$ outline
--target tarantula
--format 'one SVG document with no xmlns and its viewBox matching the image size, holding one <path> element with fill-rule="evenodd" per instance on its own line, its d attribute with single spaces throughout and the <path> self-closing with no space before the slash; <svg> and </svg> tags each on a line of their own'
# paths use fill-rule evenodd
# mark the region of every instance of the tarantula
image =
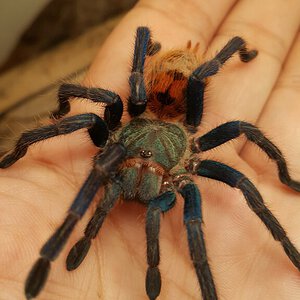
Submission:
<svg viewBox="0 0 300 300">
<path fill-rule="evenodd" d="M 106 216 L 121 198 L 127 201 L 135 200 L 147 206 L 146 221 L 146 235 L 148 268 L 146 275 L 146 291 L 149 299 L 154 300 L 159 296 L 161 288 L 159 237 L 161 215 L 174 207 L 177 192 L 182 195 L 184 202 L 184 223 L 186 227 L 190 254 L 201 289 L 203 300 L 218 300 L 216 287 L 207 257 L 203 227 L 200 192 L 193 180 L 193 174 L 221 181 L 234 188 L 241 190 L 251 210 L 260 218 L 275 240 L 280 242 L 287 256 L 296 267 L 300 270 L 300 254 L 286 234 L 284 229 L 266 206 L 259 192 L 247 177 L 235 169 L 220 162 L 209 160 L 201 160 L 197 154 L 216 147 L 243 134 L 252 142 L 261 148 L 277 164 L 280 181 L 296 191 L 300 192 L 300 183 L 291 179 L 282 153 L 258 128 L 244 121 L 230 121 L 215 128 L 202 136 L 196 138 L 192 137 L 200 124 L 203 110 L 203 97 L 208 78 L 216 74 L 222 66 L 237 51 L 241 61 L 247 63 L 256 57 L 257 51 L 247 49 L 245 40 L 237 36 L 231 39 L 214 58 L 202 63 L 197 54 L 197 46 L 193 48 L 189 41 L 185 49 L 160 52 L 160 44 L 153 41 L 148 27 L 141 27 L 137 29 L 132 69 L 129 79 L 130 93 L 127 108 L 132 120 L 121 126 L 123 105 L 119 96 L 112 91 L 71 84 L 62 84 L 58 91 L 59 107 L 52 115 L 55 120 L 54 124 L 42 127 L 23 133 L 12 152 L 4 157 L 0 162 L 0 168 L 8 168 L 24 155 L 31 144 L 56 136 L 68 134 L 85 127 L 93 143 L 101 149 L 94 159 L 93 167 L 71 206 L 64 221 L 40 250 L 40 257 L 31 269 L 25 284 L 25 292 L 27 299 L 35 298 L 44 287 L 50 268 L 50 262 L 56 259 L 76 225 L 88 208 L 99 188 L 105 185 L 105 192 L 86 228 L 83 236 L 73 247 L 69 253 L 66 262 L 68 271 L 76 269 L 84 259 Z M 105 103 L 104 120 L 95 114 L 89 113 L 63 118 L 70 110 L 70 98 L 84 98 L 94 102 Z"/>
</svg>

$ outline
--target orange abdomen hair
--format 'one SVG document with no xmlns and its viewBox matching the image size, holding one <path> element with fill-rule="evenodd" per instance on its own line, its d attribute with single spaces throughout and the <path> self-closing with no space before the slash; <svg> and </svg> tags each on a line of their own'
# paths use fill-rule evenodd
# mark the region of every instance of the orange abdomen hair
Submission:
<svg viewBox="0 0 300 300">
<path fill-rule="evenodd" d="M 188 78 L 195 69 L 200 65 L 201 61 L 196 52 L 197 50 L 197 46 L 192 50 L 190 46 L 189 42 L 186 49 L 178 50 L 171 50 L 163 53 L 159 53 L 150 58 L 149 59 L 145 67 L 145 80 L 148 98 L 148 109 L 152 112 L 156 114 L 158 118 L 173 118 L 178 116 L 184 114 L 186 110 L 185 105 L 186 105 L 185 94 Z"/>
</svg>

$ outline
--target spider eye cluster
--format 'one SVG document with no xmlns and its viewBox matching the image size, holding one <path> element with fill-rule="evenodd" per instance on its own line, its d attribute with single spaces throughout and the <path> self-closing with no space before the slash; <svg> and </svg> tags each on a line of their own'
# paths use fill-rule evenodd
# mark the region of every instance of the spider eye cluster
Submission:
<svg viewBox="0 0 300 300">
<path fill-rule="evenodd" d="M 140 156 L 144 158 L 150 158 L 152 156 L 152 152 L 149 150 L 141 150 L 140 152 Z"/>
</svg>

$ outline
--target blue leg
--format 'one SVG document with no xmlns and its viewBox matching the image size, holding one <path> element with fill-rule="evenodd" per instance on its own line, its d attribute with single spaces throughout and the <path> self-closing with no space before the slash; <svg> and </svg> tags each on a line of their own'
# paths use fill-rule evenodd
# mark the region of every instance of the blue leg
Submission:
<svg viewBox="0 0 300 300">
<path fill-rule="evenodd" d="M 275 240 L 280 242 L 286 254 L 298 270 L 300 270 L 300 254 L 288 237 L 285 231 L 279 222 L 271 212 L 265 205 L 263 199 L 258 191 L 248 178 L 238 171 L 226 165 L 219 162 L 209 160 L 205 160 L 199 163 L 195 171 L 197 175 L 217 180 L 225 183 L 233 187 L 240 189 L 244 196 L 250 209 L 260 218 L 272 235 Z"/>
<path fill-rule="evenodd" d="M 131 116 L 137 116 L 144 112 L 146 107 L 147 99 L 146 91 L 144 79 L 144 65 L 148 49 L 151 42 L 150 32 L 149 28 L 145 27 L 138 27 L 136 34 L 135 47 L 134 52 L 133 63 L 130 78 L 129 76 L 130 92 L 130 96 L 128 100 L 128 110 Z"/>
<path fill-rule="evenodd" d="M 191 256 L 196 272 L 197 276 L 202 292 L 202 296 L 204 300 L 216 300 L 218 299 L 216 290 L 213 278 L 208 261 L 203 231 L 202 230 L 203 220 L 202 216 L 201 199 L 200 193 L 197 186 L 192 182 L 188 182 L 180 186 L 178 191 L 184 199 L 184 222 L 186 226 L 188 238 L 188 242 Z"/>
<path fill-rule="evenodd" d="M 87 254 L 89 249 L 91 245 L 91 240 L 95 238 L 101 227 L 107 215 L 116 203 L 121 193 L 121 185 L 117 182 L 115 182 L 111 185 L 106 187 L 104 199 L 100 202 L 94 214 L 87 225 L 84 233 L 84 237 L 79 240 L 72 248 L 69 253 L 66 261 L 67 269 L 70 271 L 76 269 L 82 262 Z"/>
<path fill-rule="evenodd" d="M 239 52 L 240 59 L 244 62 L 248 62 L 257 56 L 258 51 L 254 50 L 248 51 L 246 47 L 246 43 L 241 37 L 235 37 L 230 40 L 216 56 L 211 60 L 200 65 L 191 75 L 188 80 L 187 91 L 186 97 L 187 101 L 186 124 L 191 131 L 196 131 L 196 127 L 200 124 L 202 116 L 203 110 L 203 104 L 204 92 L 206 84 L 205 79 L 218 73 L 218 72 L 222 66 L 227 60 L 231 58 L 234 53 Z"/>
<path fill-rule="evenodd" d="M 25 155 L 29 146 L 37 142 L 60 135 L 65 135 L 87 127 L 90 137 L 95 145 L 99 147 L 103 147 L 106 143 L 109 135 L 109 132 L 106 124 L 101 118 L 94 114 L 90 113 L 87 114 L 83 114 L 70 117 L 62 120 L 53 125 L 49 125 L 41 127 L 28 131 L 24 132 L 21 137 L 18 141 L 13 151 L 5 156 L 0 161 L 0 168 L 6 168 L 10 166 Z"/>
<path fill-rule="evenodd" d="M 106 104 L 104 118 L 110 130 L 117 127 L 120 123 L 121 118 L 123 113 L 123 104 L 120 98 L 116 93 L 106 90 L 99 88 L 90 88 L 78 85 L 66 83 L 61 85 L 58 92 L 58 100 L 59 106 L 57 110 L 51 113 L 53 118 L 58 119 L 62 117 L 67 114 L 70 110 L 70 105 L 69 98 L 84 98 L 97 103 L 102 103 Z"/>
<path fill-rule="evenodd" d="M 103 154 L 100 154 L 95 157 L 94 167 L 82 187 L 69 210 L 66 218 L 63 223 L 43 246 L 40 252 L 40 257 L 34 265 L 27 278 L 25 285 L 25 293 L 28 300 L 37 296 L 43 287 L 46 281 L 50 268 L 50 262 L 56 259 L 73 230 L 76 224 L 85 213 L 99 188 L 107 183 L 110 179 L 114 177 L 119 166 L 124 160 L 126 155 L 126 151 L 123 145 L 119 144 L 113 144 L 107 148 Z"/>
<path fill-rule="evenodd" d="M 204 135 L 196 139 L 192 147 L 194 152 L 206 151 L 216 147 L 226 142 L 238 137 L 243 134 L 245 134 L 248 140 L 254 143 L 258 146 L 267 154 L 269 158 L 276 162 L 278 170 L 280 181 L 296 191 L 300 191 L 300 182 L 291 179 L 288 171 L 286 162 L 283 155 L 279 149 L 269 140 L 265 137 L 261 131 L 255 126 L 249 123 L 241 121 L 232 121 L 223 124 L 215 128 Z"/>
<path fill-rule="evenodd" d="M 161 288 L 161 276 L 158 267 L 160 259 L 159 248 L 159 239 L 160 221 L 160 217 L 161 213 L 165 212 L 172 208 L 175 203 L 176 196 L 172 191 L 167 191 L 150 201 L 147 211 L 146 220 L 146 228 L 147 250 L 147 256 L 148 268 L 146 278 L 146 291 L 148 296 L 150 300 L 155 300 L 159 296 Z"/>
</svg>

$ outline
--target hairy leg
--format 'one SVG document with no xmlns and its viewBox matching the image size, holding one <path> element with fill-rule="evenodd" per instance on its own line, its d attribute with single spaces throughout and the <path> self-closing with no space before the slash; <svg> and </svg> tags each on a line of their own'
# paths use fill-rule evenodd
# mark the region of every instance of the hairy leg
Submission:
<svg viewBox="0 0 300 300">
<path fill-rule="evenodd" d="M 221 145 L 226 142 L 238 137 L 243 134 L 245 134 L 248 140 L 254 143 L 258 146 L 267 154 L 269 158 L 276 162 L 278 170 L 280 181 L 296 191 L 300 192 L 300 182 L 294 180 L 290 177 L 285 159 L 282 153 L 277 146 L 273 144 L 270 140 L 266 138 L 262 132 L 255 126 L 249 123 L 241 121 L 232 121 L 221 125 L 215 128 L 204 135 L 194 140 L 192 147 L 194 152 L 198 153 L 202 151 L 207 151 Z"/>
<path fill-rule="evenodd" d="M 25 155 L 29 146 L 35 143 L 60 135 L 65 135 L 84 128 L 88 128 L 89 135 L 95 145 L 99 147 L 103 147 L 106 143 L 109 135 L 108 129 L 106 124 L 101 118 L 94 114 L 90 113 L 91 114 L 83 114 L 70 117 L 57 122 L 57 124 L 40 127 L 36 129 L 24 132 L 18 141 L 13 151 L 5 156 L 0 161 L 0 168 L 7 168 L 13 164 Z"/>
<path fill-rule="evenodd" d="M 191 131 L 195 131 L 197 126 L 200 124 L 202 116 L 203 110 L 204 90 L 205 92 L 206 83 L 205 79 L 218 73 L 220 69 L 225 63 L 225 62 L 231 58 L 234 53 L 238 52 L 240 58 L 242 62 L 248 62 L 255 58 L 258 54 L 257 50 L 253 50 L 249 51 L 246 47 L 246 42 L 240 37 L 235 37 L 230 40 L 216 56 L 211 60 L 204 63 L 197 68 L 191 75 L 188 80 L 187 90 L 186 95 L 187 106 L 186 118 L 185 122 L 188 127 Z"/>
<path fill-rule="evenodd" d="M 221 181 L 233 187 L 240 189 L 244 196 L 250 209 L 260 218 L 272 235 L 275 240 L 280 242 L 287 256 L 299 271 L 300 269 L 300 254 L 288 237 L 285 231 L 277 219 L 266 206 L 259 192 L 247 177 L 238 171 L 222 163 L 210 160 L 203 160 L 198 165 L 192 164 L 191 171 L 197 175 Z"/>
<path fill-rule="evenodd" d="M 99 188 L 108 182 L 112 177 L 117 168 L 124 159 L 126 154 L 125 148 L 120 144 L 113 144 L 102 154 L 96 156 L 93 168 L 72 204 L 68 212 L 67 216 L 62 224 L 48 240 L 40 250 L 40 257 L 33 266 L 27 278 L 25 285 L 25 292 L 27 299 L 30 299 L 37 296 L 45 285 L 50 268 L 50 262 L 56 259 L 73 230 L 76 224 L 84 214 L 88 208 Z"/>
<path fill-rule="evenodd" d="M 214 280 L 209 266 L 203 230 L 203 221 L 201 200 L 201 196 L 198 188 L 195 183 L 187 181 L 183 178 L 183 180 L 178 182 L 178 190 L 184 199 L 184 222 L 187 230 L 188 242 L 190 251 L 190 255 L 194 265 L 199 284 L 201 288 L 202 296 L 204 300 L 217 300 L 218 298 Z"/>
<path fill-rule="evenodd" d="M 67 270 L 71 271 L 77 268 L 82 262 L 86 256 L 91 245 L 91 240 L 95 238 L 99 231 L 107 215 L 116 203 L 121 193 L 121 187 L 118 182 L 114 182 L 113 184 L 105 188 L 105 193 L 104 198 L 99 204 L 96 209 L 96 210 L 85 229 L 83 237 L 73 246 L 68 255 L 66 262 Z"/>
<path fill-rule="evenodd" d="M 123 104 L 121 98 L 115 93 L 108 90 L 103 89 L 99 88 L 90 88 L 74 84 L 66 83 L 61 85 L 58 91 L 58 98 L 59 106 L 57 110 L 52 113 L 52 118 L 58 119 L 62 117 L 67 114 L 70 110 L 70 104 L 69 99 L 73 97 L 78 98 L 84 98 L 97 103 L 102 103 L 107 104 L 104 113 L 104 118 L 109 128 L 109 129 L 113 129 L 120 125 L 120 121 L 123 113 Z"/>
<path fill-rule="evenodd" d="M 161 289 L 161 277 L 160 272 L 158 266 L 160 261 L 159 238 L 160 224 L 160 220 L 161 214 L 167 211 L 173 207 L 176 199 L 176 195 L 172 191 L 167 191 L 155 198 L 150 201 L 147 211 L 146 218 L 146 228 L 147 250 L 147 257 L 148 267 L 146 277 L 146 291 L 148 296 L 150 300 L 155 300 L 159 296 Z"/>
</svg>

